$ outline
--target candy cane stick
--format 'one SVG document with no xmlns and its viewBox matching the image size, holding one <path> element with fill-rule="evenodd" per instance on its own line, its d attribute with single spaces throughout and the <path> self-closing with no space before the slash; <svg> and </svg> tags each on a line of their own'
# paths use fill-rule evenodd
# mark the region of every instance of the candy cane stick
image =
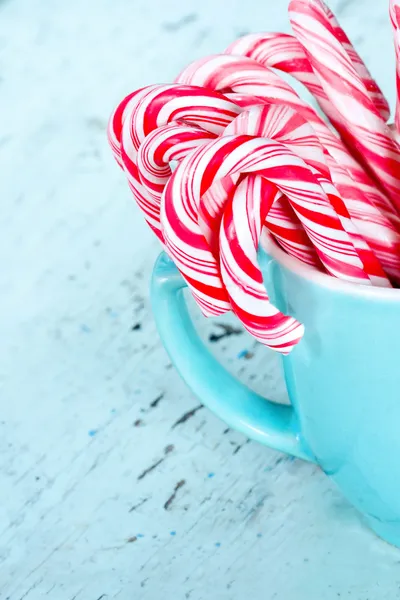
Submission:
<svg viewBox="0 0 400 600">
<path fill-rule="evenodd" d="M 320 0 L 320 4 L 326 15 L 332 27 L 334 34 L 343 47 L 352 63 L 354 68 L 364 85 L 371 99 L 377 110 L 386 122 L 390 116 L 390 108 L 387 101 L 377 83 L 371 75 L 367 67 L 353 46 L 345 32 L 340 25 L 332 11 L 329 8 L 322 0 Z"/>
<path fill-rule="evenodd" d="M 324 110 L 332 111 L 332 107 L 327 106 L 328 99 L 312 67 L 300 42 L 294 36 L 287 34 L 270 32 L 272 33 L 249 34 L 240 38 L 229 45 L 225 53 L 235 55 L 242 55 L 247 56 L 266 66 L 273 67 L 290 74 L 303 84 L 318 101 Z M 387 101 L 379 87 L 369 72 L 365 64 L 352 45 L 346 34 L 328 7 L 324 3 L 323 8 L 330 22 L 335 35 L 343 47 L 358 74 L 362 80 L 375 106 L 386 121 L 390 115 L 390 109 Z M 340 121 L 340 117 L 336 112 L 332 112 L 333 121 Z"/>
<path fill-rule="evenodd" d="M 291 0 L 289 7 L 290 20 L 296 36 L 306 50 L 309 59 L 328 97 L 340 115 L 344 125 L 340 130 L 341 135 L 369 168 L 394 203 L 397 210 L 400 211 L 400 161 L 399 148 L 392 136 L 390 131 L 373 104 L 363 83 L 342 46 L 335 36 L 326 13 L 318 0 Z"/>
<path fill-rule="evenodd" d="M 190 151 L 211 139 L 215 139 L 216 135 L 196 127 L 177 122 L 157 128 L 145 138 L 138 150 L 138 169 L 141 182 L 146 186 L 149 192 L 160 205 L 164 188 L 171 174 L 170 161 L 181 161 Z M 237 177 L 227 177 L 214 183 L 200 200 L 197 217 L 200 227 L 214 257 L 218 260 L 219 252 L 218 233 L 224 205 L 236 183 Z"/>
<path fill-rule="evenodd" d="M 181 271 L 185 276 L 187 248 L 196 247 L 196 251 L 202 249 L 198 223 L 195 215 L 200 198 L 215 180 L 232 174 L 261 172 L 264 177 L 276 186 L 287 197 L 317 250 L 323 264 L 331 274 L 348 280 L 368 284 L 369 280 L 361 262 L 349 238 L 316 178 L 304 162 L 283 145 L 272 140 L 252 138 L 248 136 L 227 136 L 210 142 L 194 151 L 183 160 L 174 172 L 164 190 L 161 218 L 167 246 Z M 202 277 L 203 273 L 215 272 L 215 266 L 207 262 L 206 256 L 201 255 L 203 268 L 198 274 L 198 278 L 194 281 L 192 271 L 189 284 L 195 293 L 202 288 L 204 281 Z"/>
<path fill-rule="evenodd" d="M 164 188 L 172 172 L 170 166 L 171 161 L 180 161 L 195 148 L 211 139 L 215 139 L 216 135 L 201 128 L 181 122 L 173 122 L 155 129 L 147 136 L 138 148 L 137 161 L 138 173 L 142 183 L 156 200 L 160 202 Z"/>
<path fill-rule="evenodd" d="M 395 284 L 400 284 L 400 220 L 396 215 L 388 214 L 386 200 L 380 192 L 369 183 L 363 186 L 359 181 L 354 181 L 345 167 L 334 159 L 329 152 L 325 151 L 325 158 L 333 182 L 337 188 L 356 227 L 381 263 L 386 273 Z M 233 93 L 226 95 L 242 107 L 248 107 L 260 104 L 261 98 Z M 335 155 L 335 147 L 331 148 L 333 143 L 325 138 L 327 148 Z M 284 246 L 290 254 L 300 257 L 280 239 Z M 270 226 L 273 212 L 274 207 L 267 218 Z M 341 153 L 349 156 L 347 150 L 343 148 Z M 277 231 L 270 229 L 276 237 L 279 237 Z M 313 129 L 318 130 L 317 126 L 313 124 Z M 332 134 L 333 142 L 336 138 Z M 322 144 L 320 135 L 319 140 Z"/>
<path fill-rule="evenodd" d="M 131 110 L 130 105 L 136 102 L 141 93 L 144 88 L 141 88 L 128 95 L 121 101 L 112 114 L 109 120 L 107 131 L 108 140 L 112 150 L 115 159 L 121 168 L 124 168 L 121 156 L 121 144 L 123 123 Z"/>
<path fill-rule="evenodd" d="M 395 125 L 398 133 L 400 133 L 400 4 L 399 0 L 390 0 L 390 17 L 393 29 L 395 53 L 396 59 L 396 87 L 397 95 L 396 100 L 395 121 Z"/>
<path fill-rule="evenodd" d="M 225 208 L 220 235 L 221 272 L 226 288 L 229 292 L 232 309 L 242 322 L 246 329 L 260 342 L 284 354 L 288 354 L 303 336 L 304 327 L 293 318 L 283 315 L 270 303 L 257 262 L 257 250 L 264 220 L 269 209 L 269 201 L 276 192 L 275 187 L 260 176 L 249 175 L 241 182 Z"/>
<path fill-rule="evenodd" d="M 228 136 L 214 140 L 195 150 L 182 161 L 172 175 L 164 190 L 161 213 L 161 217 L 167 248 L 201 306 L 215 306 L 216 281 L 219 283 L 217 266 L 210 259 L 207 247 L 196 218 L 196 211 L 200 198 L 215 180 L 237 173 L 260 172 L 273 186 L 269 186 L 269 194 L 262 196 L 266 212 L 273 201 L 275 186 L 287 196 L 315 246 L 325 266 L 330 273 L 348 280 L 369 283 L 369 279 L 353 246 L 318 182 L 305 163 L 281 144 L 271 140 L 252 138 L 248 136 Z M 270 324 L 271 334 L 275 331 L 276 338 L 265 340 L 269 346 L 288 349 L 287 329 L 281 325 L 278 331 L 273 330 L 276 323 L 275 312 Z M 258 315 L 250 307 L 248 319 Z M 194 253 L 199 260 L 191 260 Z M 249 321 L 245 319 L 245 324 L 249 327 Z"/>
<path fill-rule="evenodd" d="M 180 123 L 172 123 L 155 130 L 148 135 L 139 147 L 137 162 L 140 180 L 159 204 L 164 188 L 171 174 L 169 164 L 171 160 L 180 160 L 194 148 L 201 143 L 206 142 L 215 135 L 202 129 Z M 321 264 L 315 250 L 296 215 L 280 192 L 278 193 L 266 221 L 268 227 L 288 253 L 313 266 L 320 268 Z M 213 183 L 201 198 L 198 207 L 198 224 L 216 260 L 219 260 L 219 230 L 224 207 L 235 186 L 237 176 L 223 178 Z"/>
<path fill-rule="evenodd" d="M 129 186 L 138 205 L 142 211 L 148 224 L 159 239 L 163 243 L 163 236 L 160 228 L 159 217 L 159 208 L 150 195 L 145 187 L 141 183 L 138 175 L 136 163 L 136 150 L 131 145 L 126 135 L 127 124 L 135 107 L 146 93 L 149 88 L 142 88 L 126 96 L 117 107 L 109 119 L 108 128 L 108 139 L 116 161 L 126 174 Z"/>
<path fill-rule="evenodd" d="M 163 237 L 159 221 L 159 203 L 142 183 L 139 176 L 137 165 L 137 152 L 140 145 L 146 135 L 156 128 L 174 120 L 185 120 L 216 134 L 220 133 L 229 122 L 239 113 L 241 109 L 218 93 L 192 86 L 180 86 L 172 84 L 163 86 L 157 85 L 143 88 L 127 97 L 117 108 L 110 120 L 109 129 L 109 140 L 116 159 L 124 169 L 127 176 L 128 182 L 136 201 L 143 213 L 147 222 L 162 243 Z"/>
<path fill-rule="evenodd" d="M 324 271 L 323 266 L 300 221 L 286 198 L 278 195 L 270 208 L 265 221 L 265 226 L 268 230 L 279 243 L 282 248 L 290 255 L 305 263 L 318 269 Z"/>
<path fill-rule="evenodd" d="M 265 33 L 260 34 L 249 34 L 232 43 L 226 51 L 227 54 L 242 55 L 257 61 L 261 66 L 274 68 L 289 74 L 304 85 L 317 100 L 322 109 L 330 118 L 332 122 L 340 128 L 341 118 L 337 111 L 328 98 L 314 72 L 303 47 L 297 39 L 290 35 L 278 33 Z M 348 151 L 341 140 L 337 138 L 320 117 L 309 107 L 309 114 L 302 113 L 313 126 L 321 142 L 331 155 L 348 173 L 369 203 L 375 205 L 378 209 L 388 213 L 387 218 L 392 220 L 394 227 L 400 230 L 399 225 L 392 216 L 394 210 L 392 204 L 382 193 L 371 180 L 362 167 Z M 386 103 L 384 97 L 377 92 L 377 104 L 381 109 Z"/>
<path fill-rule="evenodd" d="M 364 178 L 364 188 L 357 179 L 363 178 L 361 169 L 343 145 L 312 108 L 305 104 L 288 84 L 269 69 L 246 57 L 223 55 L 217 55 L 195 61 L 188 66 L 176 79 L 180 82 L 213 87 L 217 89 L 230 89 L 235 91 L 226 95 L 243 107 L 259 104 L 264 101 L 280 102 L 295 109 L 311 124 L 317 135 L 320 142 L 329 152 L 333 160 L 327 159 L 332 179 L 343 199 L 352 217 L 357 220 L 356 225 L 390 277 L 396 282 L 400 281 L 400 225 L 398 217 L 388 215 L 392 203 Z M 356 175 L 356 182 L 349 172 Z M 364 212 L 362 209 L 364 203 L 366 204 Z"/>
<path fill-rule="evenodd" d="M 227 101 L 223 102 L 224 96 L 219 94 L 211 98 L 212 115 L 207 114 L 207 121 L 199 119 L 199 98 L 190 94 L 199 94 L 199 88 L 191 86 L 160 86 L 150 88 L 148 93 L 137 106 L 130 118 L 127 137 L 129 138 L 127 144 L 131 144 L 130 157 L 135 156 L 135 150 L 143 139 L 145 140 L 142 152 L 146 152 L 146 142 L 148 138 L 148 147 L 152 146 L 152 139 L 147 133 L 170 119 L 170 110 L 176 119 L 201 123 L 203 127 L 218 132 L 243 109 L 237 105 Z M 289 207 L 277 202 L 271 221 L 271 230 L 283 244 L 288 251 L 309 264 L 320 265 L 312 245 L 303 231 L 298 220 Z M 223 207 L 234 183 L 232 179 L 227 178 L 215 183 L 202 197 L 198 206 L 199 224 L 214 256 L 218 258 L 219 249 L 218 234 Z M 160 194 L 170 174 L 169 166 L 165 165 L 162 173 L 163 179 L 157 179 L 158 194 Z M 145 159 L 141 164 L 141 183 L 149 186 L 149 178 L 152 174 L 145 172 Z M 159 195 L 152 207 L 152 214 L 159 214 Z M 215 117 L 216 105 L 217 99 L 220 103 L 224 112 Z M 175 94 L 179 91 L 179 113 L 177 109 L 177 100 L 175 96 L 170 100 L 168 94 Z M 155 189 L 148 188 L 148 192 L 153 193 Z M 202 90 L 203 95 L 208 94 L 207 90 Z M 174 159 L 179 159 L 178 154 L 174 154 Z M 190 103 L 198 103 L 193 108 Z M 162 148 L 158 148 L 156 152 L 162 152 Z M 284 227 L 288 235 L 285 237 Z M 159 133 L 156 140 L 160 141 Z M 189 104 L 181 106 L 184 102 Z M 204 140 L 209 136 L 205 135 Z"/>
<path fill-rule="evenodd" d="M 301 116 L 292 109 L 285 106 L 273 105 L 263 105 L 254 107 L 242 113 L 226 128 L 224 135 L 234 134 L 238 135 L 242 134 L 258 136 L 276 140 L 288 147 L 298 156 L 302 158 L 315 174 L 317 179 L 337 214 L 344 229 L 348 234 L 370 280 L 373 285 L 391 287 L 379 261 L 357 229 L 342 199 L 330 180 L 330 174 L 325 159 L 324 153 L 319 141 L 311 127 Z"/>
</svg>

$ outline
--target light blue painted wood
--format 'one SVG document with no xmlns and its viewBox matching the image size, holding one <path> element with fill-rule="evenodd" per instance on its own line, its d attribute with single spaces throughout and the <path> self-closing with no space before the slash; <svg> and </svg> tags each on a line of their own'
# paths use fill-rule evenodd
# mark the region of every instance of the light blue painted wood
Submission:
<svg viewBox="0 0 400 600">
<path fill-rule="evenodd" d="M 232 431 L 198 404 L 172 369 L 157 337 L 149 306 L 148 283 L 158 246 L 133 205 L 125 181 L 112 159 L 105 140 L 106 118 L 117 101 L 135 87 L 155 81 L 169 81 L 188 60 L 222 49 L 242 31 L 287 30 L 286 0 L 169 1 L 117 0 L 9 0 L 0 4 L 0 191 L 1 195 L 0 352 L 1 415 L 0 420 L 0 598 L 12 600 L 51 598 L 58 600 L 86 600 L 233 599 L 336 600 L 340 598 L 385 600 L 400 597 L 400 553 L 378 540 L 362 527 L 353 511 L 313 465 L 288 460 Z M 386 2 L 339 0 L 331 3 L 391 100 L 394 95 L 394 77 Z M 284 397 L 274 356 L 255 346 L 243 335 L 233 335 L 212 344 L 224 363 L 258 391 L 267 388 L 276 399 Z M 222 331 L 215 322 L 200 323 L 204 336 Z"/>
</svg>

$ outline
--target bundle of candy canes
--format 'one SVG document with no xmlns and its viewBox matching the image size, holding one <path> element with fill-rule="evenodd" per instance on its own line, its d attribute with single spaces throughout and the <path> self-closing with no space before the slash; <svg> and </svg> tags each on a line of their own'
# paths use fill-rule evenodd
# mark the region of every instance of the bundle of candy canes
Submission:
<svg viewBox="0 0 400 600">
<path fill-rule="evenodd" d="M 265 229 L 288 254 L 332 276 L 358 284 L 391 287 L 400 287 L 400 101 L 396 107 L 394 124 L 387 124 L 390 114 L 386 99 L 329 8 L 320 0 L 290 0 L 289 16 L 294 35 L 267 33 L 246 35 L 229 46 L 225 52 L 192 62 L 170 85 L 151 85 L 129 94 L 118 106 L 110 119 L 108 135 L 116 160 L 126 174 L 131 191 L 148 224 L 182 274 L 205 316 L 220 315 L 231 309 L 258 341 L 286 355 L 303 336 L 303 326 L 293 318 L 283 314 L 270 303 L 257 260 L 260 237 Z M 400 98 L 400 0 L 390 0 L 390 15 L 395 37 L 397 94 Z M 280 72 L 287 73 L 307 88 L 325 115 L 325 119 L 297 94 Z"/>
</svg>

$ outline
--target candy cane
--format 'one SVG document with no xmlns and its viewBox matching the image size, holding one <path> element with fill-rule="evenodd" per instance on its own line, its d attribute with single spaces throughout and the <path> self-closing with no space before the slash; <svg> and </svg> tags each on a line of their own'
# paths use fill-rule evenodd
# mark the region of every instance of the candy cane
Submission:
<svg viewBox="0 0 400 600">
<path fill-rule="evenodd" d="M 335 36 L 328 18 L 319 0 L 291 0 L 289 7 L 290 20 L 296 36 L 306 50 L 309 59 L 328 97 L 340 115 L 344 125 L 340 130 L 341 135 L 357 154 L 360 160 L 366 164 L 393 201 L 397 210 L 400 211 L 400 163 L 399 148 L 387 126 L 371 100 L 363 83 L 342 46 Z"/>
<path fill-rule="evenodd" d="M 224 128 L 240 111 L 239 107 L 219 93 L 192 86 L 181 86 L 172 84 L 163 86 L 157 85 L 143 88 L 127 97 L 117 108 L 110 120 L 109 129 L 109 140 L 117 161 L 124 169 L 127 176 L 129 185 L 139 207 L 142 211 L 147 222 L 162 243 L 163 235 L 160 227 L 159 216 L 159 203 L 142 183 L 137 169 L 137 154 L 140 144 L 151 131 L 174 120 L 183 120 L 203 128 L 212 133 L 219 134 Z"/>
<path fill-rule="evenodd" d="M 324 151 L 324 157 L 333 181 L 341 196 L 354 224 L 376 256 L 387 274 L 394 283 L 400 284 L 400 221 L 398 216 L 387 213 L 387 203 L 381 201 L 382 195 L 376 188 L 360 186 L 359 182 L 353 180 L 345 167 L 340 163 L 334 160 L 328 151 Z M 259 98 L 245 95 L 245 96 L 233 93 L 228 96 L 241 106 L 248 107 L 261 104 Z M 300 258 L 281 238 L 281 243 L 289 253 Z M 268 215 L 267 220 L 270 226 L 272 224 L 270 220 L 274 209 Z M 279 238 L 278 232 L 270 227 L 270 231 Z M 326 146 L 331 150 L 333 145 L 327 142 Z M 308 162 L 307 157 L 303 152 L 301 156 Z M 376 205 L 371 199 L 371 193 L 376 201 Z M 232 132 L 229 125 L 226 131 Z M 347 154 L 347 150 L 342 150 Z M 274 207 L 278 204 L 275 202 Z"/>
<path fill-rule="evenodd" d="M 276 140 L 288 147 L 309 166 L 329 199 L 344 229 L 348 234 L 372 284 L 387 287 L 391 287 L 379 261 L 359 232 L 350 215 L 342 199 L 330 180 L 330 173 L 326 163 L 324 153 L 318 139 L 309 124 L 297 113 L 286 106 L 272 105 L 256 106 L 242 113 L 226 128 L 224 135 L 234 134 L 238 135 L 243 134 L 258 136 Z"/>
<path fill-rule="evenodd" d="M 163 188 L 171 173 L 168 163 L 164 162 L 161 171 L 157 169 L 154 159 L 146 155 L 150 148 L 159 155 L 166 151 L 165 160 L 178 160 L 202 139 L 207 140 L 211 134 L 206 132 L 202 135 L 201 130 L 185 129 L 179 124 L 176 129 L 162 130 L 161 123 L 169 120 L 167 99 L 165 97 L 165 87 L 149 88 L 149 94 L 143 98 L 138 106 L 141 112 L 137 108 L 131 116 L 128 133 L 133 131 L 131 157 L 135 149 L 143 138 L 140 154 L 141 156 L 139 168 L 140 181 L 154 197 L 157 202 L 152 204 L 153 215 L 159 215 L 159 203 Z M 312 245 L 303 230 L 297 217 L 284 201 L 277 201 L 271 216 L 270 230 L 291 254 L 312 265 L 320 264 Z M 219 248 L 218 233 L 224 205 L 235 181 L 229 178 L 215 182 L 200 200 L 198 210 L 200 227 L 216 259 L 218 258 Z M 180 118 L 183 122 L 193 120 L 197 112 L 189 105 L 179 110 L 187 112 L 174 113 L 175 118 Z M 185 97 L 180 90 L 198 91 L 198 87 L 176 86 L 172 90 L 167 88 L 167 93 L 179 91 L 179 100 L 194 101 L 185 91 Z M 229 106 L 223 126 L 243 109 L 235 103 L 225 103 L 224 107 Z M 177 141 L 180 131 L 185 137 L 184 147 L 170 148 Z M 153 122 L 145 128 L 141 123 L 145 121 L 148 113 Z M 156 112 L 162 107 L 162 121 Z M 210 123 L 201 121 L 203 126 L 210 128 Z M 186 145 L 188 141 L 188 135 L 193 143 L 190 147 Z M 152 188 L 152 171 L 156 173 Z M 164 95 L 161 103 L 159 98 L 160 93 Z M 224 97 L 219 94 L 216 99 L 220 100 Z M 153 129 L 154 133 L 145 135 Z M 176 103 L 172 108 L 176 111 Z M 156 146 L 152 140 L 157 140 Z M 137 133 L 140 125 L 141 132 Z M 196 139 L 192 139 L 193 134 Z"/>
<path fill-rule="evenodd" d="M 332 11 L 329 8 L 322 0 L 319 0 L 321 8 L 325 13 L 332 27 L 333 32 L 337 39 L 342 45 L 345 52 L 347 52 L 348 56 L 365 87 L 375 107 L 386 122 L 390 116 L 390 108 L 387 101 L 377 83 L 371 75 L 367 67 L 353 46 L 347 35 L 340 25 Z"/>
<path fill-rule="evenodd" d="M 350 281 L 368 284 L 369 280 L 349 238 L 316 178 L 304 162 L 283 145 L 271 140 L 252 138 L 248 136 L 228 136 L 214 140 L 195 150 L 182 161 L 172 175 L 164 190 L 161 212 L 161 217 L 167 248 L 199 303 L 204 306 L 215 306 L 215 293 L 219 278 L 219 272 L 214 262 L 209 260 L 208 248 L 199 227 L 196 217 L 196 211 L 200 198 L 215 180 L 237 173 L 259 173 L 286 195 L 315 246 L 324 265 L 330 273 Z M 285 337 L 284 348 L 287 342 L 286 330 L 281 328 L 274 342 L 270 339 L 265 342 L 270 346 L 281 348 L 280 333 Z M 274 201 L 271 193 L 262 200 L 268 204 Z M 193 253 L 199 258 L 195 262 L 192 258 Z"/>
<path fill-rule="evenodd" d="M 262 177 L 250 175 L 239 184 L 233 196 L 226 205 L 221 226 L 220 239 L 221 272 L 226 288 L 229 292 L 232 309 L 249 332 L 260 342 L 284 354 L 288 354 L 303 336 L 304 327 L 293 318 L 284 315 L 270 303 L 257 262 L 257 250 L 264 220 L 269 209 L 269 201 L 276 192 L 276 188 Z"/>
<path fill-rule="evenodd" d="M 400 133 L 400 5 L 399 0 L 390 0 L 390 18 L 392 25 L 394 38 L 394 42 L 396 61 L 396 87 L 397 95 L 396 99 L 395 122 L 397 132 Z"/>
<path fill-rule="evenodd" d="M 181 244 L 186 249 L 192 247 L 201 250 L 196 212 L 201 197 L 216 179 L 239 173 L 253 173 L 259 171 L 287 197 L 302 223 L 327 270 L 335 276 L 351 281 L 368 284 L 369 280 L 349 238 L 316 178 L 304 162 L 283 145 L 272 140 L 252 138 L 248 136 L 228 136 L 211 141 L 194 151 L 184 159 L 173 173 L 164 190 L 161 217 L 167 245 L 183 274 L 187 266 L 185 262 L 185 252 L 181 252 Z M 207 273 L 213 271 L 213 265 L 209 264 L 202 255 L 204 269 Z M 198 280 L 201 289 L 203 281 L 200 272 Z M 196 282 L 190 284 L 196 294 Z"/>
<path fill-rule="evenodd" d="M 181 160 L 195 148 L 211 139 L 215 139 L 216 135 L 198 127 L 185 124 L 185 122 L 173 122 L 155 129 L 147 136 L 138 148 L 137 160 L 137 164 L 139 176 L 142 183 L 156 200 L 160 202 L 164 188 L 172 172 L 170 166 L 171 161 L 177 161 Z"/>
<path fill-rule="evenodd" d="M 163 244 L 163 236 L 160 228 L 159 215 L 159 208 L 152 198 L 145 187 L 141 184 L 137 169 L 136 160 L 136 149 L 131 145 L 129 136 L 127 136 L 127 130 L 132 112 L 147 92 L 149 88 L 141 88 L 136 91 L 128 95 L 117 107 L 109 119 L 108 130 L 108 139 L 116 161 L 126 174 L 129 186 L 138 205 L 144 214 L 147 223 Z"/>
<path fill-rule="evenodd" d="M 186 84 L 202 85 L 216 89 L 231 89 L 235 92 L 226 94 L 236 103 L 246 107 L 266 101 L 279 102 L 295 109 L 311 124 L 317 135 L 320 142 L 327 150 L 333 160 L 328 159 L 330 175 L 345 203 L 351 216 L 357 221 L 355 224 L 381 263 L 387 273 L 395 282 L 400 281 L 400 225 L 398 217 L 391 215 L 391 202 L 371 184 L 364 175 L 362 170 L 343 145 L 312 108 L 305 104 L 285 81 L 269 69 L 246 57 L 226 55 L 215 55 L 192 62 L 178 77 L 177 81 Z M 365 204 L 365 211 L 360 209 Z M 360 185 L 360 178 L 364 185 Z"/>
<path fill-rule="evenodd" d="M 197 127 L 178 122 L 157 128 L 145 138 L 138 150 L 138 169 L 141 182 L 146 186 L 149 192 L 160 205 L 164 188 L 171 174 L 170 161 L 181 161 L 190 151 L 211 139 L 215 139 L 216 135 Z M 237 177 L 227 177 L 214 183 L 200 200 L 197 217 L 200 227 L 214 257 L 218 260 L 219 252 L 218 232 L 224 204 L 236 183 Z"/>
<path fill-rule="evenodd" d="M 149 192 L 159 205 L 164 188 L 171 174 L 169 163 L 173 160 L 180 160 L 194 148 L 201 143 L 206 142 L 215 135 L 202 129 L 180 123 L 172 123 L 155 130 L 148 135 L 139 147 L 137 164 L 141 182 L 146 186 Z M 315 250 L 296 215 L 284 197 L 279 192 L 267 217 L 266 223 L 270 231 L 289 253 L 310 265 L 320 268 L 321 264 Z M 219 230 L 224 207 L 235 186 L 237 177 L 226 177 L 213 183 L 201 198 L 198 207 L 198 224 L 217 262 L 219 258 Z"/>
<path fill-rule="evenodd" d="M 108 140 L 112 150 L 115 159 L 121 168 L 124 168 L 121 156 L 121 143 L 123 123 L 130 112 L 130 104 L 137 101 L 135 99 L 139 97 L 143 89 L 141 88 L 128 95 L 121 101 L 112 114 L 108 123 L 107 132 Z"/>
<path fill-rule="evenodd" d="M 303 47 L 297 39 L 290 35 L 278 33 L 263 33 L 261 34 L 250 34 L 241 38 L 229 46 L 225 53 L 235 55 L 243 55 L 256 61 L 261 65 L 268 68 L 270 67 L 289 74 L 304 85 L 317 100 L 322 109 L 332 122 L 340 128 L 341 118 L 337 111 L 328 98 L 313 70 Z M 321 142 L 331 155 L 348 173 L 369 203 L 386 212 L 389 221 L 393 213 L 392 203 L 376 187 L 362 167 L 348 151 L 341 140 L 329 129 L 325 123 L 311 107 L 308 107 L 308 114 L 302 113 L 312 125 Z M 387 102 L 377 87 L 376 98 L 376 105 L 387 115 L 384 108 Z M 398 224 L 392 220 L 394 227 L 398 229 Z M 374 87 L 374 83 L 369 83 L 369 88 Z M 299 98 L 300 103 L 305 103 Z M 370 97 L 374 101 L 375 96 Z"/>
</svg>

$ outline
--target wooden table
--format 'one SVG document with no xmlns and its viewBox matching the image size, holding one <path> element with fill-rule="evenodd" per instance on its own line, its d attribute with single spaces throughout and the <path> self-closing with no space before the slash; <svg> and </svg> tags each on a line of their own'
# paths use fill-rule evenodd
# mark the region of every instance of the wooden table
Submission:
<svg viewBox="0 0 400 600">
<path fill-rule="evenodd" d="M 375 538 L 361 523 L 357 515 L 317 468 L 261 447 L 230 430 L 195 399 L 178 377 L 158 339 L 149 304 L 148 281 L 159 247 L 134 206 L 126 182 L 111 157 L 104 134 L 109 111 L 124 94 L 146 83 L 171 80 L 181 67 L 198 56 L 222 50 L 232 39 L 249 30 L 288 30 L 285 0 L 266 1 L 126 0 L 11 0 L 0 3 L 0 163 L 2 272 L 0 282 L 1 329 L 0 360 L 1 413 L 0 418 L 0 599 L 5 600 L 133 600 L 232 600 L 338 600 L 379 600 L 400 598 L 400 552 Z M 199 320 L 201 331 L 222 361 L 248 384 L 277 399 L 284 398 L 277 359 L 241 333 L 233 319 Z M 386 2 L 338 0 L 331 3 L 392 101 L 394 96 L 394 66 Z"/>
</svg>

